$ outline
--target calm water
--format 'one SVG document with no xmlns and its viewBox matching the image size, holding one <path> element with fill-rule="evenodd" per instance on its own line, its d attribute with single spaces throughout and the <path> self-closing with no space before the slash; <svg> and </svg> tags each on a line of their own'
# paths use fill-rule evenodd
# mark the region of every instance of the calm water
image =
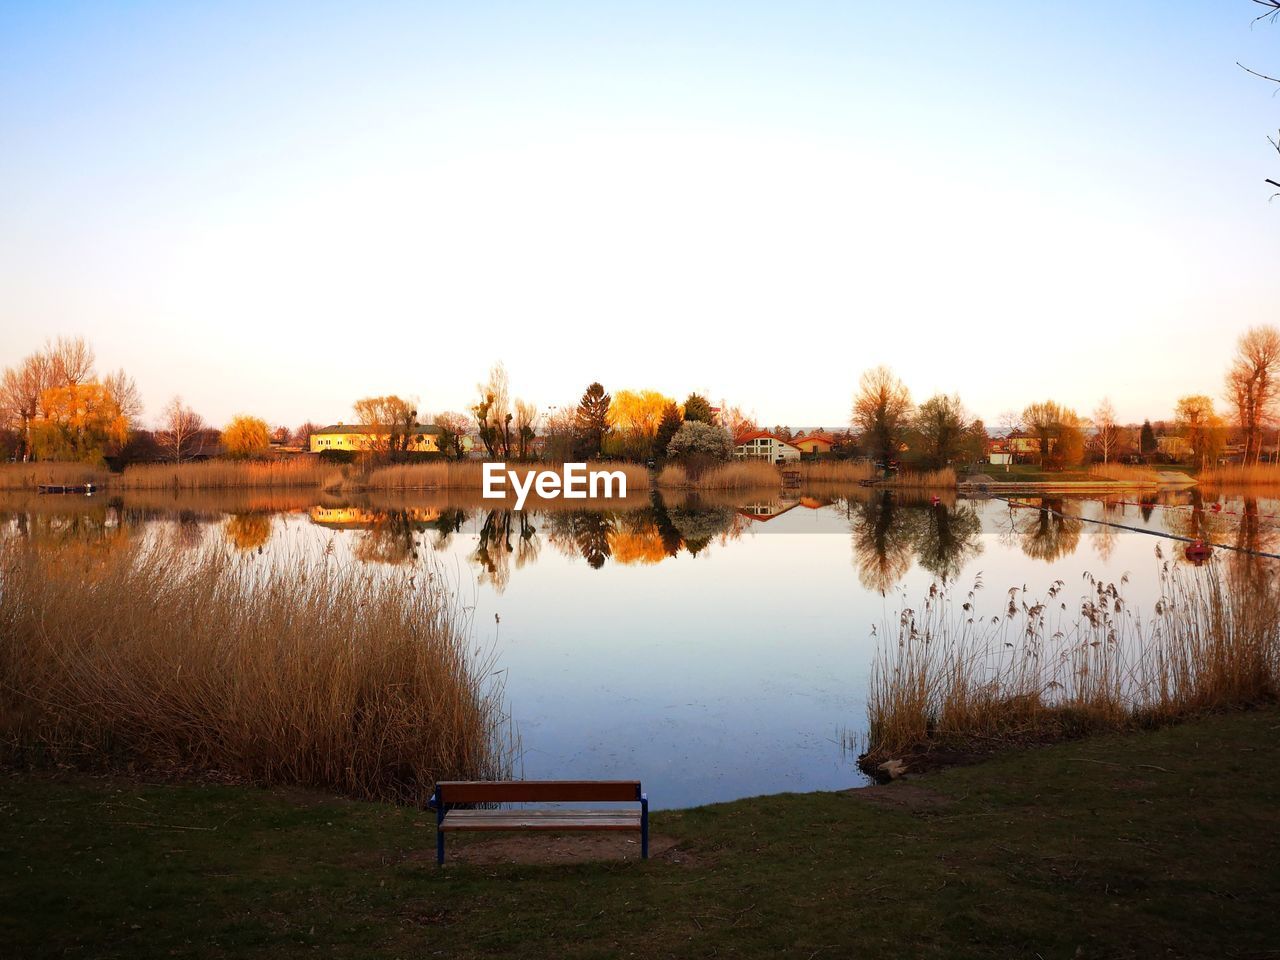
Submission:
<svg viewBox="0 0 1280 960">
<path fill-rule="evenodd" d="M 1099 517 L 1153 531 L 1207 534 L 1213 541 L 1276 550 L 1280 502 L 1233 497 L 1220 500 L 1218 513 L 1196 493 L 1163 494 L 1152 504 L 1060 498 L 1044 503 L 1067 517 L 990 500 L 923 503 L 861 490 L 845 494 L 749 502 L 642 499 L 612 511 L 494 510 L 475 498 L 462 502 L 442 496 L 321 498 L 316 493 L 100 497 L 12 497 L 0 500 L 0 516 L 9 535 L 46 539 L 110 536 L 170 537 L 190 546 L 223 539 L 263 564 L 288 563 L 291 556 L 326 548 L 350 562 L 431 567 L 458 584 L 471 609 L 475 647 L 494 658 L 523 748 L 522 773 L 535 778 L 641 778 L 656 807 L 678 807 L 771 792 L 841 788 L 865 783 L 843 741 L 865 729 L 865 691 L 876 642 L 874 635 L 906 603 L 915 605 L 937 578 L 985 582 L 980 612 L 997 613 L 1009 586 L 1041 591 L 1061 579 L 1072 597 L 1084 571 L 1112 581 L 1129 574 L 1126 596 L 1148 611 L 1156 599 L 1157 542 L 1169 556 L 1181 549 L 1169 541 L 1085 522 Z"/>
</svg>

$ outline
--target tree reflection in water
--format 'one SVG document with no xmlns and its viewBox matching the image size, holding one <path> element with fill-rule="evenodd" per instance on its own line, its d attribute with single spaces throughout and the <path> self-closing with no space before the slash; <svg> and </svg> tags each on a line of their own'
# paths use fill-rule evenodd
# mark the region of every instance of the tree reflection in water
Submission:
<svg viewBox="0 0 1280 960">
<path fill-rule="evenodd" d="M 384 510 L 377 511 L 368 527 L 361 531 L 352 551 L 360 561 L 399 565 L 418 557 L 415 533 L 422 525 L 414 522 L 408 510 Z"/>
<path fill-rule="evenodd" d="M 1074 552 L 1078 547 L 1084 523 L 1079 519 L 1079 502 L 1047 497 L 1036 500 L 1030 499 L 1018 504 L 1011 503 L 1001 541 L 1018 546 L 1027 557 L 1049 562 Z"/>
<path fill-rule="evenodd" d="M 953 581 L 967 563 L 983 551 L 979 537 L 982 525 L 981 517 L 973 503 L 961 502 L 951 508 L 941 504 L 928 506 L 922 510 L 924 522 L 920 526 L 916 541 L 916 549 L 920 565 L 942 581 Z"/>
<path fill-rule="evenodd" d="M 886 490 L 864 501 L 850 500 L 854 561 L 859 573 L 859 579 L 864 587 L 884 593 L 904 577 L 910 566 L 913 554 L 913 536 L 911 517 L 909 511 L 895 503 L 891 491 Z"/>
<path fill-rule="evenodd" d="M 270 514 L 258 512 L 232 514 L 227 520 L 224 529 L 227 540 L 238 550 L 243 551 L 260 550 L 270 538 L 272 530 L 272 518 Z"/>
<path fill-rule="evenodd" d="M 864 498 L 852 497 L 841 501 L 852 528 L 853 560 L 863 586 L 881 593 L 888 591 L 906 575 L 913 560 L 936 577 L 946 580 L 954 579 L 966 563 L 981 552 L 981 516 L 973 504 L 964 502 L 951 506 L 941 503 L 900 503 L 891 491 L 885 490 Z"/>
</svg>

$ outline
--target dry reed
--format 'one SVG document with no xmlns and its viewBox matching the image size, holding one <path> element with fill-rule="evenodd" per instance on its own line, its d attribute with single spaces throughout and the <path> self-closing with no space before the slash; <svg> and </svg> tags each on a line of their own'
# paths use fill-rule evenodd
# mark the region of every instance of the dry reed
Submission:
<svg viewBox="0 0 1280 960">
<path fill-rule="evenodd" d="M 1158 471 L 1149 466 L 1110 463 L 1106 464 L 1090 464 L 1087 470 L 1089 475 L 1103 480 L 1149 484 L 1156 485 L 1159 480 Z"/>
<path fill-rule="evenodd" d="M 46 461 L 28 463 L 12 463 L 0 464 L 0 490 L 34 490 L 39 486 L 45 484 L 73 485 L 89 483 L 104 485 L 110 476 L 106 470 L 78 463 Z"/>
<path fill-rule="evenodd" d="M 1267 487 L 1280 486 L 1280 464 L 1263 464 L 1241 465 L 1237 464 L 1209 468 L 1202 471 L 1199 475 L 1200 484 L 1205 485 L 1228 487 Z"/>
<path fill-rule="evenodd" d="M 142 464 L 130 466 L 110 483 L 113 488 L 139 490 L 192 490 L 250 488 L 323 488 L 335 485 L 342 480 L 342 468 L 315 459 L 298 457 L 285 459 L 261 461 L 211 461 L 177 464 Z"/>
<path fill-rule="evenodd" d="M 884 481 L 880 481 L 880 485 L 888 486 L 896 488 L 917 489 L 954 489 L 957 484 L 956 472 L 950 466 L 937 470 L 900 470 Z"/>
<path fill-rule="evenodd" d="M 415 582 L 414 575 L 344 565 L 322 556 L 263 566 L 216 549 L 180 554 L 171 547 L 100 543 L 42 550 L 10 540 L 0 548 L 0 751 L 11 761 L 71 763 L 94 767 L 144 769 L 173 774 L 212 774 L 266 784 L 296 784 L 331 789 L 356 797 L 415 803 L 425 801 L 436 778 L 495 776 L 506 770 L 497 693 L 486 686 L 486 666 L 470 656 L 461 605 L 434 582 Z"/>
<path fill-rule="evenodd" d="M 717 465 L 705 470 L 695 477 L 690 476 L 683 466 L 676 464 L 667 465 L 658 476 L 658 486 L 681 487 L 698 490 L 731 490 L 777 488 L 781 482 L 781 475 L 777 468 L 771 464 L 760 460 L 742 460 Z"/>
<path fill-rule="evenodd" d="M 803 481 L 815 483 L 842 483 L 855 484 L 865 480 L 873 479 L 877 473 L 873 464 L 865 460 L 820 460 L 816 461 L 803 461 L 791 468 L 799 470 Z"/>
<path fill-rule="evenodd" d="M 945 586 L 933 585 L 920 611 L 903 607 L 894 631 L 887 631 L 873 666 L 868 702 L 870 726 L 863 767 L 871 769 L 884 760 L 941 749 L 968 751 L 995 743 L 1053 739 L 1175 720 L 1195 713 L 1268 701 L 1280 690 L 1280 606 L 1274 593 L 1228 587 L 1216 563 L 1197 571 L 1165 562 L 1160 571 L 1161 597 L 1150 620 L 1144 622 L 1128 605 L 1117 586 L 1086 576 L 1088 589 L 1071 620 L 1061 580 L 1051 588 L 1045 600 L 1030 600 L 1022 589 L 1011 589 L 1002 615 L 983 619 L 974 612 L 980 581 L 958 602 Z"/>
</svg>

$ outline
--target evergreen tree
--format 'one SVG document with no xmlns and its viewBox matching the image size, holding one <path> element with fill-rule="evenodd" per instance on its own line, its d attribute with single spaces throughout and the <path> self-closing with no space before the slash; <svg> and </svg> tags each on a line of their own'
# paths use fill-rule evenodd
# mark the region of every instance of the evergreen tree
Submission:
<svg viewBox="0 0 1280 960">
<path fill-rule="evenodd" d="M 675 403 L 669 403 L 664 409 L 655 438 L 655 455 L 659 458 L 665 458 L 667 454 L 667 446 L 684 421 L 678 407 Z"/>
<path fill-rule="evenodd" d="M 599 456 L 604 437 L 608 429 L 607 416 L 611 402 L 611 397 L 599 382 L 595 382 L 588 387 L 578 405 L 575 416 L 575 427 L 578 456 L 583 459 Z"/>
<path fill-rule="evenodd" d="M 696 393 L 691 393 L 686 400 L 684 406 L 684 422 L 700 422 L 711 424 L 714 419 L 710 403 L 706 398 Z"/>
<path fill-rule="evenodd" d="M 1140 434 L 1140 442 L 1139 446 L 1140 452 L 1143 456 L 1149 456 L 1155 453 L 1158 449 L 1158 445 L 1153 428 L 1149 420 L 1144 420 Z"/>
</svg>

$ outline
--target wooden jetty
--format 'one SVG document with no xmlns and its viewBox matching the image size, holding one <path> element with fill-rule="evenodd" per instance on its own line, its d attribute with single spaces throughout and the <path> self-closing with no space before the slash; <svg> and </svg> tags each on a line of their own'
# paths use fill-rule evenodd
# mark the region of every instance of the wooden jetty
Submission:
<svg viewBox="0 0 1280 960">
<path fill-rule="evenodd" d="M 37 484 L 37 494 L 92 494 L 98 489 L 94 483 L 83 483 L 81 484 Z"/>
</svg>

